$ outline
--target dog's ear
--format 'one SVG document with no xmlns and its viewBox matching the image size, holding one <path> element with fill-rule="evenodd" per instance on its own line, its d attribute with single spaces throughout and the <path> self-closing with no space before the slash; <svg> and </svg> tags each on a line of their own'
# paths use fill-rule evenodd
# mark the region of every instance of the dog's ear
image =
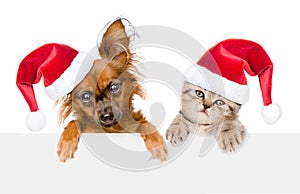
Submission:
<svg viewBox="0 0 300 194">
<path fill-rule="evenodd" d="M 99 52 L 101 57 L 106 59 L 113 60 L 116 65 L 123 66 L 127 64 L 128 62 L 129 57 L 130 53 L 129 48 L 129 39 L 125 31 L 125 28 L 122 22 L 122 19 L 117 19 L 119 20 L 114 21 L 107 29 L 102 38 L 101 44 L 100 45 Z"/>
<path fill-rule="evenodd" d="M 59 106 L 58 113 L 58 125 L 63 125 L 64 122 L 67 118 L 72 112 L 72 100 L 73 96 L 71 91 L 70 93 L 60 99 L 59 99 L 55 102 L 55 106 Z"/>
</svg>

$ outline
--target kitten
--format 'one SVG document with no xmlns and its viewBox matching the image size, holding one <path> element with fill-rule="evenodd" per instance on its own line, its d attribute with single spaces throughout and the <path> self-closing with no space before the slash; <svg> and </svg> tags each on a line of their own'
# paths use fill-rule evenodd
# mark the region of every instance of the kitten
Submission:
<svg viewBox="0 0 300 194">
<path fill-rule="evenodd" d="M 246 132 L 244 127 L 238 119 L 238 112 L 241 106 L 240 105 L 225 98 L 219 95 L 185 81 L 182 92 L 182 108 L 179 113 L 174 119 L 168 129 L 166 135 L 168 140 L 173 144 L 178 144 L 184 141 L 190 133 L 196 130 L 197 133 L 201 135 L 213 135 L 216 139 L 221 149 L 225 151 L 232 152 L 236 150 L 242 142 L 245 136 Z"/>
</svg>

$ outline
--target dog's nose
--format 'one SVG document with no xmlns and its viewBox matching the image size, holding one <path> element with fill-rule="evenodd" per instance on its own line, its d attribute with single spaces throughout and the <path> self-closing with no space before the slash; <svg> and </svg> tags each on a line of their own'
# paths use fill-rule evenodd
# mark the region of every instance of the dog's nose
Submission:
<svg viewBox="0 0 300 194">
<path fill-rule="evenodd" d="M 100 116 L 101 121 L 105 123 L 109 123 L 113 121 L 114 120 L 114 116 L 113 113 L 106 113 Z"/>
</svg>

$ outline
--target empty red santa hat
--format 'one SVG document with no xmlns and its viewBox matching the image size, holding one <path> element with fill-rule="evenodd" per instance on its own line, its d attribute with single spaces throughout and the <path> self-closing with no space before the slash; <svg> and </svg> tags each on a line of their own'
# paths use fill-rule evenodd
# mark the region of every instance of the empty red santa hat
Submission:
<svg viewBox="0 0 300 194">
<path fill-rule="evenodd" d="M 72 91 L 75 86 L 86 76 L 93 64 L 91 59 L 86 53 L 78 51 L 64 44 L 50 43 L 52 44 L 46 44 L 33 51 L 24 58 L 20 64 L 17 74 L 16 83 L 22 94 L 29 106 L 31 112 L 27 116 L 27 127 L 32 130 L 41 130 L 45 125 L 46 119 L 44 113 L 40 111 L 36 100 L 33 85 L 39 82 L 43 76 L 43 80 L 46 93 L 50 99 L 57 100 Z"/>
<path fill-rule="evenodd" d="M 249 95 L 249 88 L 247 84 L 247 80 L 245 75 L 245 71 L 252 76 L 258 75 L 261 89 L 264 106 L 262 113 L 263 118 L 266 123 L 271 124 L 275 123 L 281 117 L 281 109 L 279 105 L 272 103 L 271 93 L 272 87 L 272 83 L 273 63 L 262 46 L 252 41 L 240 39 L 229 39 L 221 42 L 208 50 L 199 60 L 196 67 L 189 68 L 186 73 L 186 80 L 191 83 L 199 86 L 216 93 L 226 98 L 239 104 L 244 104 L 248 101 Z M 199 76 L 199 72 L 202 73 L 203 76 Z"/>
</svg>

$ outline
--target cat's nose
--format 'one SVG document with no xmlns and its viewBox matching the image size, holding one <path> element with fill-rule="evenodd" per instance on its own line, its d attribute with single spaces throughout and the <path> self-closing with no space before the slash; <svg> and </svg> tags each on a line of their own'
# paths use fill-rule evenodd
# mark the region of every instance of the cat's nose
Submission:
<svg viewBox="0 0 300 194">
<path fill-rule="evenodd" d="M 206 111 L 206 109 L 210 108 L 210 105 L 203 104 L 203 107 Z"/>
</svg>

